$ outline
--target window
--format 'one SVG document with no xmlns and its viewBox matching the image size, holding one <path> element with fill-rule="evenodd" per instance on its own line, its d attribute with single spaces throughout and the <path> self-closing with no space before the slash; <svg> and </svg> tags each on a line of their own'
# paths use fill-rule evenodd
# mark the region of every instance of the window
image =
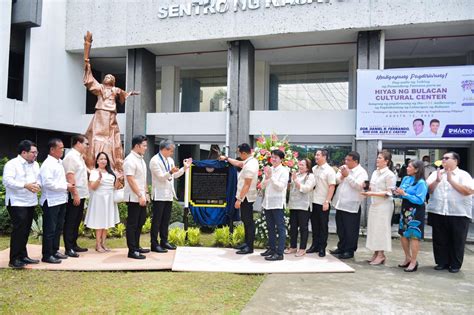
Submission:
<svg viewBox="0 0 474 315">
<path fill-rule="evenodd" d="M 334 67 L 325 65 L 315 64 L 283 65 L 271 66 L 270 71 L 270 110 L 293 111 L 322 110 L 348 110 L 349 90 L 347 63 L 340 64 L 336 63 Z M 337 72 L 327 72 L 333 70 Z"/>
<path fill-rule="evenodd" d="M 23 100 L 24 73 L 25 51 L 26 29 L 24 29 L 12 26 L 11 28 L 10 43 L 9 62 L 8 75 L 8 79 L 7 98 L 19 100 Z"/>
</svg>

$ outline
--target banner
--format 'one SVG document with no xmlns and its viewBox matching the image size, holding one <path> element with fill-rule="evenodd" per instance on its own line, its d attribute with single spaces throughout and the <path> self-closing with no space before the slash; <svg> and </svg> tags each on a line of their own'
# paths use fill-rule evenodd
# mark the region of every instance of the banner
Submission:
<svg viewBox="0 0 474 315">
<path fill-rule="evenodd" d="M 474 66 L 458 66 L 454 67 L 420 68 L 411 68 L 380 70 L 357 70 L 357 139 L 390 139 L 417 140 L 421 139 L 440 140 L 458 139 L 467 140 L 474 140 Z"/>
</svg>

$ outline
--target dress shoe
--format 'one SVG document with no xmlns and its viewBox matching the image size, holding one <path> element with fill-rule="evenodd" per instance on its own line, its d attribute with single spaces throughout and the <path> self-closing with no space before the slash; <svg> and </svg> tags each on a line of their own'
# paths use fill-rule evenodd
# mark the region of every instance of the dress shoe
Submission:
<svg viewBox="0 0 474 315">
<path fill-rule="evenodd" d="M 146 256 L 142 255 L 139 251 L 132 251 L 134 252 L 129 252 L 128 254 L 128 258 L 139 259 L 146 259 Z"/>
<path fill-rule="evenodd" d="M 434 267 L 434 271 L 435 270 L 439 271 L 447 269 L 450 267 L 447 265 L 438 265 Z"/>
<path fill-rule="evenodd" d="M 44 257 L 40 260 L 43 262 L 54 264 L 58 264 L 62 262 L 61 260 L 54 257 L 54 256 L 50 256 L 48 257 Z"/>
<path fill-rule="evenodd" d="M 306 253 L 314 253 L 319 252 L 319 249 L 315 247 L 311 246 L 307 251 L 306 249 Z"/>
<path fill-rule="evenodd" d="M 169 250 L 162 248 L 162 247 L 158 245 L 159 246 L 152 246 L 151 249 L 152 252 L 163 253 L 169 252 L 167 251 Z"/>
<path fill-rule="evenodd" d="M 140 254 L 149 253 L 150 251 L 150 249 L 141 248 L 141 246 L 138 250 L 138 251 Z"/>
<path fill-rule="evenodd" d="M 234 249 L 235 249 L 239 250 L 244 248 L 247 247 L 248 247 L 246 243 L 243 243 L 239 245 L 234 247 Z"/>
<path fill-rule="evenodd" d="M 326 255 L 326 251 L 324 249 L 320 249 L 318 253 L 318 256 L 321 257 L 325 257 Z"/>
<path fill-rule="evenodd" d="M 25 257 L 21 260 L 25 263 L 28 264 L 38 264 L 39 262 L 39 260 L 30 258 L 29 257 Z"/>
<path fill-rule="evenodd" d="M 14 261 L 9 263 L 8 266 L 15 269 L 19 269 L 24 268 L 27 264 L 21 260 L 17 259 L 15 260 Z"/>
<path fill-rule="evenodd" d="M 270 256 L 266 256 L 265 259 L 265 260 L 270 261 L 274 261 L 283 260 L 284 258 L 284 256 L 282 255 L 280 255 L 276 253 L 274 253 L 274 254 Z"/>
<path fill-rule="evenodd" d="M 329 250 L 329 253 L 332 255 L 338 255 L 343 254 L 343 251 L 338 248 L 334 250 Z"/>
<path fill-rule="evenodd" d="M 352 252 L 344 252 L 336 256 L 337 258 L 342 259 L 350 259 L 354 257 L 354 253 Z"/>
<path fill-rule="evenodd" d="M 86 252 L 89 250 L 86 248 L 84 248 L 77 246 L 73 248 L 74 251 L 78 253 L 82 252 Z"/>
<path fill-rule="evenodd" d="M 58 259 L 66 259 L 69 257 L 59 252 L 56 252 L 53 256 Z"/>
<path fill-rule="evenodd" d="M 269 249 L 268 248 L 265 252 L 259 254 L 264 257 L 271 256 L 276 253 L 273 250 Z"/>
<path fill-rule="evenodd" d="M 71 257 L 78 258 L 79 256 L 79 254 L 73 250 L 71 248 L 70 250 L 66 250 L 65 253 L 65 255 L 69 256 L 67 257 Z"/>
<path fill-rule="evenodd" d="M 253 253 L 253 250 L 248 247 L 246 247 L 236 252 L 236 254 L 245 255 L 245 254 L 249 254 Z"/>
<path fill-rule="evenodd" d="M 449 267 L 449 270 L 447 270 L 451 273 L 458 273 L 460 270 L 460 268 L 455 268 Z"/>
<path fill-rule="evenodd" d="M 404 272 L 416 272 L 418 267 L 418 263 L 417 261 L 415 267 L 411 268 L 413 269 L 406 268 L 405 267 Z"/>
<path fill-rule="evenodd" d="M 164 248 L 170 250 L 176 250 L 176 246 L 173 245 L 169 243 L 165 243 L 161 245 Z"/>
</svg>

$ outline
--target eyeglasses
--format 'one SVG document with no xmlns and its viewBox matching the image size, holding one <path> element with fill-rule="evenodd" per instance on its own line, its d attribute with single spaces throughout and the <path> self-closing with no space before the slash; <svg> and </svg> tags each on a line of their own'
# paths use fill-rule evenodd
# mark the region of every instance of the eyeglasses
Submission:
<svg viewBox="0 0 474 315">
<path fill-rule="evenodd" d="M 445 161 L 453 158 L 449 157 L 443 157 L 442 160 L 446 160 Z"/>
</svg>

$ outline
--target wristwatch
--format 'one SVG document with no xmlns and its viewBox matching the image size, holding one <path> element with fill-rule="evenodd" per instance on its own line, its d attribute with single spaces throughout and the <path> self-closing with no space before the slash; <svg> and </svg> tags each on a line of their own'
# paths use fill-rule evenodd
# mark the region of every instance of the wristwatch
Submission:
<svg viewBox="0 0 474 315">
<path fill-rule="evenodd" d="M 239 197 L 236 197 L 237 200 L 241 202 L 243 202 L 243 199 Z"/>
</svg>

